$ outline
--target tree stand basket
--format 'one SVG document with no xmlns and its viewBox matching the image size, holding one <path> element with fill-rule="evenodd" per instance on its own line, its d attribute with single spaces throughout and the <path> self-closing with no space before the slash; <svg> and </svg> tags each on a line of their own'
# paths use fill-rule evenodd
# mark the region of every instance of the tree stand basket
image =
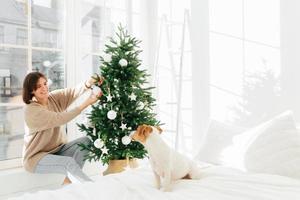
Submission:
<svg viewBox="0 0 300 200">
<path fill-rule="evenodd" d="M 107 168 L 103 173 L 104 176 L 109 174 L 118 173 L 124 171 L 126 167 L 133 168 L 137 168 L 138 166 L 138 164 L 137 159 L 124 159 L 120 160 L 110 160 Z"/>
</svg>

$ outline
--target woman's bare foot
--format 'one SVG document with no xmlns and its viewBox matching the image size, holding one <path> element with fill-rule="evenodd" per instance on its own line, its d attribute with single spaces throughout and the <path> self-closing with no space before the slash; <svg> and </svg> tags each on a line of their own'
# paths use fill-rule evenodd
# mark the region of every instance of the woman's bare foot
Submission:
<svg viewBox="0 0 300 200">
<path fill-rule="evenodd" d="M 66 177 L 63 182 L 62 185 L 67 185 L 72 183 L 70 179 L 67 177 Z"/>
</svg>

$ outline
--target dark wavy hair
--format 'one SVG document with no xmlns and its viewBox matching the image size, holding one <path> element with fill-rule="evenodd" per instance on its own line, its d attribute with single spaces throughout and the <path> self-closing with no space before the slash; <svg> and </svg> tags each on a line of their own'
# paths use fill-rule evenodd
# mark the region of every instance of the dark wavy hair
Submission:
<svg viewBox="0 0 300 200">
<path fill-rule="evenodd" d="M 23 89 L 22 94 L 23 102 L 27 104 L 29 104 L 33 97 L 34 96 L 32 92 L 37 89 L 37 84 L 38 80 L 42 77 L 46 79 L 47 80 L 46 76 L 43 74 L 39 72 L 32 72 L 28 74 L 27 74 L 24 80 L 23 85 Z"/>
</svg>

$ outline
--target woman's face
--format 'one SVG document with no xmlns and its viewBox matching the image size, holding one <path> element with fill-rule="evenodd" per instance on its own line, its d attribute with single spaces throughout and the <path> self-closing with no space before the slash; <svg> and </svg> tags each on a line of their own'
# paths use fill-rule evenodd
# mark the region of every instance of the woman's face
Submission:
<svg viewBox="0 0 300 200">
<path fill-rule="evenodd" d="M 37 89 L 32 92 L 35 97 L 37 100 L 41 99 L 41 100 L 43 99 L 47 99 L 49 95 L 48 90 L 47 80 L 45 79 L 46 78 L 40 77 L 37 83 Z"/>
</svg>

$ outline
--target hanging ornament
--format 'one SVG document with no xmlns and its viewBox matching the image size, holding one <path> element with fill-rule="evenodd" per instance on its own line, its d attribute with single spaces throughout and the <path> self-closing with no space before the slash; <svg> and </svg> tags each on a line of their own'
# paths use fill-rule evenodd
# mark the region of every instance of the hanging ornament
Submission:
<svg viewBox="0 0 300 200">
<path fill-rule="evenodd" d="M 125 146 L 126 145 L 130 144 L 131 140 L 131 137 L 130 137 L 126 135 L 127 136 L 122 137 L 122 142 Z"/>
<path fill-rule="evenodd" d="M 123 131 L 127 128 L 127 124 L 124 124 L 122 122 L 120 127 L 122 130 Z"/>
<path fill-rule="evenodd" d="M 108 149 L 105 147 L 104 147 L 101 149 L 102 153 L 103 154 L 107 154 L 108 153 Z"/>
<path fill-rule="evenodd" d="M 128 64 L 127 60 L 122 58 L 119 62 L 119 65 L 123 67 L 127 66 Z"/>
<path fill-rule="evenodd" d="M 100 87 L 96 86 L 95 85 L 92 89 L 92 92 L 95 96 L 99 96 L 102 91 Z"/>
<path fill-rule="evenodd" d="M 143 102 L 139 102 L 138 107 L 139 110 L 142 110 L 144 107 L 145 106 Z"/>
<path fill-rule="evenodd" d="M 108 96 L 106 96 L 108 102 L 111 102 L 112 101 L 112 97 L 110 93 L 109 92 Z"/>
<path fill-rule="evenodd" d="M 136 95 L 133 93 L 131 93 L 129 97 L 131 101 L 136 101 Z"/>
<path fill-rule="evenodd" d="M 117 144 L 118 144 L 119 141 L 118 138 L 115 138 L 114 143 Z"/>
<path fill-rule="evenodd" d="M 97 134 L 96 129 L 95 127 L 93 130 L 93 135 L 95 136 Z"/>
<path fill-rule="evenodd" d="M 131 130 L 133 128 L 129 127 L 128 126 L 128 130 Z"/>
<path fill-rule="evenodd" d="M 111 120 L 115 119 L 117 115 L 116 111 L 112 110 L 111 110 L 107 113 L 107 117 Z"/>
<path fill-rule="evenodd" d="M 111 62 L 112 60 L 112 55 L 110 54 L 104 54 L 102 57 L 105 62 Z"/>
<path fill-rule="evenodd" d="M 94 146 L 99 149 L 101 149 L 104 145 L 103 141 L 100 139 L 96 139 L 94 142 Z"/>
</svg>

